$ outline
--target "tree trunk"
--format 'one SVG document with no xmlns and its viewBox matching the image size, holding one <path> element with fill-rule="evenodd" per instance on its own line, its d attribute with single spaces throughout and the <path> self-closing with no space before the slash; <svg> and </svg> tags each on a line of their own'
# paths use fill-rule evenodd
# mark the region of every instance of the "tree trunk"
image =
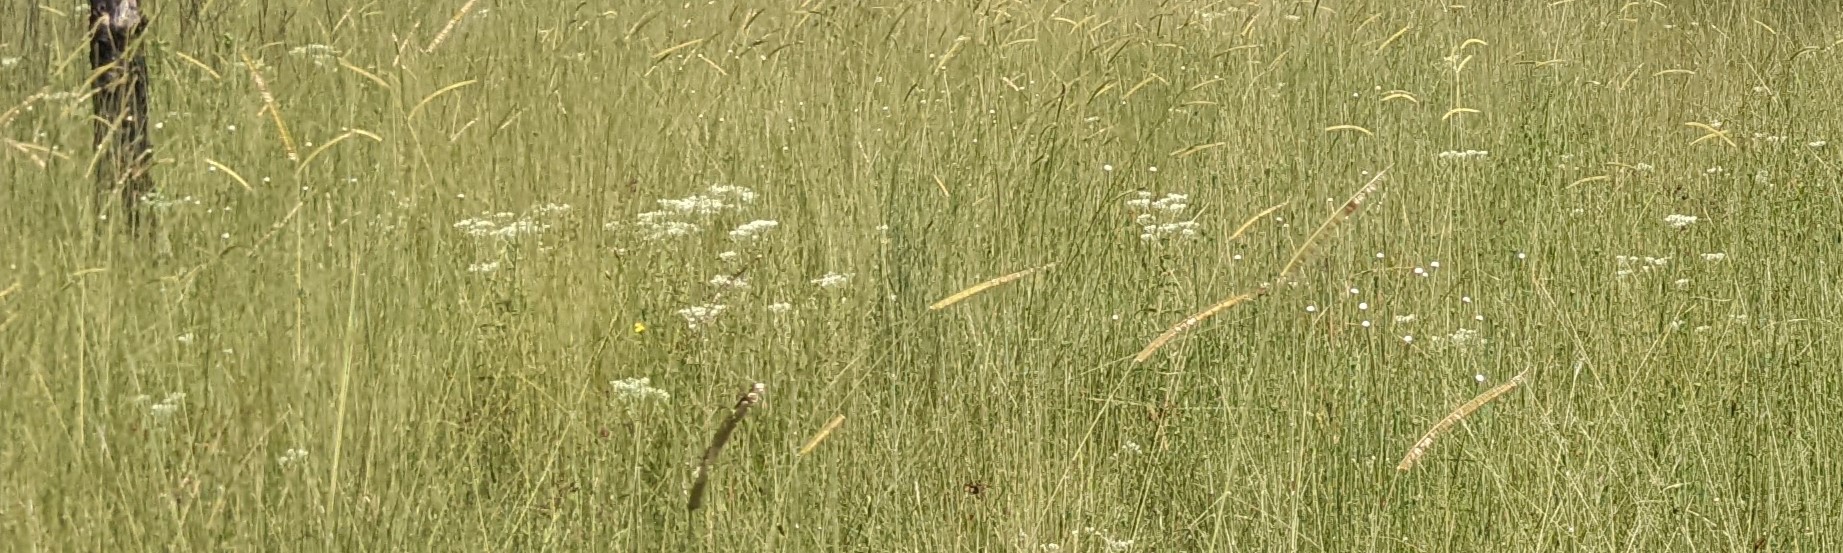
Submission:
<svg viewBox="0 0 1843 553">
<path fill-rule="evenodd" d="M 154 225 L 153 214 L 139 206 L 142 197 L 153 191 L 153 182 L 148 172 L 152 159 L 151 145 L 147 133 L 148 103 L 148 70 L 139 38 L 146 25 L 138 0 L 90 0 L 91 48 L 95 141 L 100 163 L 96 168 L 99 187 L 97 198 L 98 213 L 105 216 L 118 199 L 129 230 L 146 230 Z"/>
</svg>

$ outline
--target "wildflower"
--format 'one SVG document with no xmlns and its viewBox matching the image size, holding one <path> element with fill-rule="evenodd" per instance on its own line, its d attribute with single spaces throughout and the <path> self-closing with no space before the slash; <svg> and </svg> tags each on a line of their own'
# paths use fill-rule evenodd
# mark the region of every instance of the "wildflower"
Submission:
<svg viewBox="0 0 1843 553">
<path fill-rule="evenodd" d="M 842 287 L 847 284 L 852 275 L 833 272 L 829 272 L 819 278 L 809 281 L 813 284 L 817 285 L 823 289 L 833 289 Z"/>
<path fill-rule="evenodd" d="M 179 343 L 185 345 L 189 345 L 193 343 L 195 338 L 193 333 L 188 332 L 188 333 L 178 336 L 174 339 Z"/>
<path fill-rule="evenodd" d="M 1486 376 L 1481 373 L 1475 374 L 1474 378 L 1477 383 L 1483 384 L 1487 380 Z"/>
<path fill-rule="evenodd" d="M 1674 286 L 1678 289 L 1687 289 L 1691 283 L 1690 279 L 1685 278 L 1674 281 Z"/>
<path fill-rule="evenodd" d="M 150 406 L 149 409 L 150 414 L 158 418 L 169 418 L 177 412 L 180 406 L 180 402 L 185 399 L 186 394 L 182 392 L 174 392 L 168 394 L 163 400 Z M 138 400 L 146 398 L 146 396 L 141 396 Z"/>
<path fill-rule="evenodd" d="M 614 397 L 618 401 L 632 402 L 659 401 L 669 400 L 670 394 L 663 390 L 650 386 L 650 377 L 639 377 L 615 381 L 611 382 Z"/>
<path fill-rule="evenodd" d="M 1441 152 L 1436 157 L 1441 160 L 1463 160 L 1481 158 L 1485 157 L 1489 155 L 1489 151 L 1473 150 L 1450 150 Z"/>
<path fill-rule="evenodd" d="M 1811 148 L 1821 148 L 1827 146 L 1827 141 L 1821 140 L 1817 140 L 1808 143 L 1807 146 Z"/>
<path fill-rule="evenodd" d="M 779 223 L 773 220 L 756 220 L 744 224 L 729 232 L 730 238 L 735 241 L 749 241 L 757 239 L 763 234 L 772 229 L 778 227 Z"/>
<path fill-rule="evenodd" d="M 1304 308 L 1307 313 L 1316 313 L 1319 309 L 1314 305 L 1309 305 Z"/>
<path fill-rule="evenodd" d="M 718 254 L 718 260 L 726 262 L 734 262 L 741 255 L 735 251 L 725 251 Z"/>
<path fill-rule="evenodd" d="M 1664 222 L 1669 226 L 1676 229 L 1683 229 L 1698 221 L 1698 217 L 1691 215 L 1672 214 L 1664 218 Z"/>
<path fill-rule="evenodd" d="M 1358 310 L 1368 310 L 1370 305 L 1366 302 L 1360 302 L 1358 306 Z"/>
<path fill-rule="evenodd" d="M 776 302 L 778 303 L 773 303 L 767 306 L 767 310 L 775 314 L 783 314 L 792 310 L 792 305 L 786 302 Z"/>
<path fill-rule="evenodd" d="M 1417 316 L 1413 314 L 1408 314 L 1404 315 L 1399 315 L 1392 317 L 1395 324 L 1409 324 L 1414 322 L 1417 320 Z"/>
<path fill-rule="evenodd" d="M 1476 345 L 1481 345 L 1487 342 L 1481 337 L 1479 331 L 1471 329 L 1460 328 L 1456 330 L 1451 334 L 1445 337 L 1446 343 L 1453 347 L 1461 349 Z"/>
<path fill-rule="evenodd" d="M 688 328 L 695 330 L 714 323 L 716 319 L 728 306 L 718 304 L 706 304 L 681 309 L 675 312 L 686 320 Z"/>
<path fill-rule="evenodd" d="M 1110 172 L 1114 170 L 1114 166 L 1110 164 L 1103 164 L 1102 168 L 1104 172 L 1105 171 Z"/>
<path fill-rule="evenodd" d="M 723 274 L 719 274 L 712 277 L 709 282 L 710 285 L 717 288 L 726 288 L 740 290 L 747 290 L 750 286 L 746 279 L 742 277 Z"/>
<path fill-rule="evenodd" d="M 634 322 L 632 326 L 632 332 L 635 334 L 642 334 L 646 331 L 648 327 L 642 322 Z"/>
<path fill-rule="evenodd" d="M 470 265 L 467 270 L 471 273 L 490 273 L 499 269 L 500 264 L 497 260 L 492 262 L 477 262 Z"/>
<path fill-rule="evenodd" d="M 1725 260 L 1726 256 L 1725 253 L 1716 252 L 1714 253 L 1707 253 L 1701 254 L 1701 258 L 1706 262 L 1719 262 Z"/>
<path fill-rule="evenodd" d="M 307 457 L 308 453 L 305 449 L 296 447 L 297 448 L 290 448 L 281 455 L 277 457 L 277 464 L 284 467 L 301 462 Z"/>
</svg>

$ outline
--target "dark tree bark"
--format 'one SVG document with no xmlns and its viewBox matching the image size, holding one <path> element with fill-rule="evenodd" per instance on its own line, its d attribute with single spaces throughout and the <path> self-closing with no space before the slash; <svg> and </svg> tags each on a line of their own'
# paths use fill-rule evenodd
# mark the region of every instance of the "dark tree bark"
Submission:
<svg viewBox="0 0 1843 553">
<path fill-rule="evenodd" d="M 97 171 L 99 187 L 97 199 L 99 213 L 104 213 L 118 201 L 130 231 L 152 228 L 154 217 L 139 206 L 143 196 L 153 191 L 153 182 L 148 172 L 152 159 L 151 145 L 148 135 L 148 71 L 140 39 L 146 23 L 138 0 L 89 0 L 90 7 L 92 83 L 95 118 L 95 144 L 101 158 Z"/>
</svg>

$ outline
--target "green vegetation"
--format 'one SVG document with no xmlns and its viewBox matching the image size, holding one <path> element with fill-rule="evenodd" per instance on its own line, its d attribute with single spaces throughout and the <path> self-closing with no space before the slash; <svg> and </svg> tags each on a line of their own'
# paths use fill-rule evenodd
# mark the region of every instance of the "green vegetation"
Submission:
<svg viewBox="0 0 1843 553">
<path fill-rule="evenodd" d="M 1843 541 L 1843 341 L 1843 191 L 1838 185 L 1843 18 L 1817 2 L 1484 2 L 1468 7 L 1379 0 L 1234 3 L 654 3 L 150 2 L 159 234 L 138 238 L 96 222 L 82 11 L 35 0 L 0 7 L 0 416 L 0 550 L 802 551 L 1821 551 Z M 703 508 L 687 513 L 695 467 L 741 393 L 757 381 L 766 388 L 715 462 Z M 1524 381 L 1452 425 L 1407 472 L 1396 464 L 1447 413 L 1527 370 Z M 1220 312 L 1135 364 L 1133 354 L 1186 317 L 1266 284 L 1267 292 Z M 1279 271 L 1353 192 L 1387 170 L 1360 210 L 1328 229 L 1284 282 Z M 928 306 L 985 280 L 1055 263 L 934 311 Z M 799 450 L 838 415 L 845 421 L 802 456 Z"/>
</svg>

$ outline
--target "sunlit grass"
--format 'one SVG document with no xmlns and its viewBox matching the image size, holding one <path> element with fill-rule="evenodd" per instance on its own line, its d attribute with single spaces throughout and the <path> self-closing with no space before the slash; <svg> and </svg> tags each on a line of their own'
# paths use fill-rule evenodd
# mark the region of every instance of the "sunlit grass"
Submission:
<svg viewBox="0 0 1843 553">
<path fill-rule="evenodd" d="M 488 2 L 287 6 L 236 1 L 152 5 L 158 236 L 128 238 L 93 211 L 83 12 L 61 4 L 0 6 L 0 415 L 0 542 L 7 549 L 1283 551 L 1826 550 L 1837 545 L 1843 373 L 1837 372 L 1843 194 L 1837 187 L 1837 9 L 1713 3 L 1487 2 L 1469 6 L 1331 0 L 1294 3 L 516 5 Z M 686 509 L 714 440 L 702 509 Z M 740 418 L 737 393 L 760 382 L 760 399 Z"/>
</svg>

